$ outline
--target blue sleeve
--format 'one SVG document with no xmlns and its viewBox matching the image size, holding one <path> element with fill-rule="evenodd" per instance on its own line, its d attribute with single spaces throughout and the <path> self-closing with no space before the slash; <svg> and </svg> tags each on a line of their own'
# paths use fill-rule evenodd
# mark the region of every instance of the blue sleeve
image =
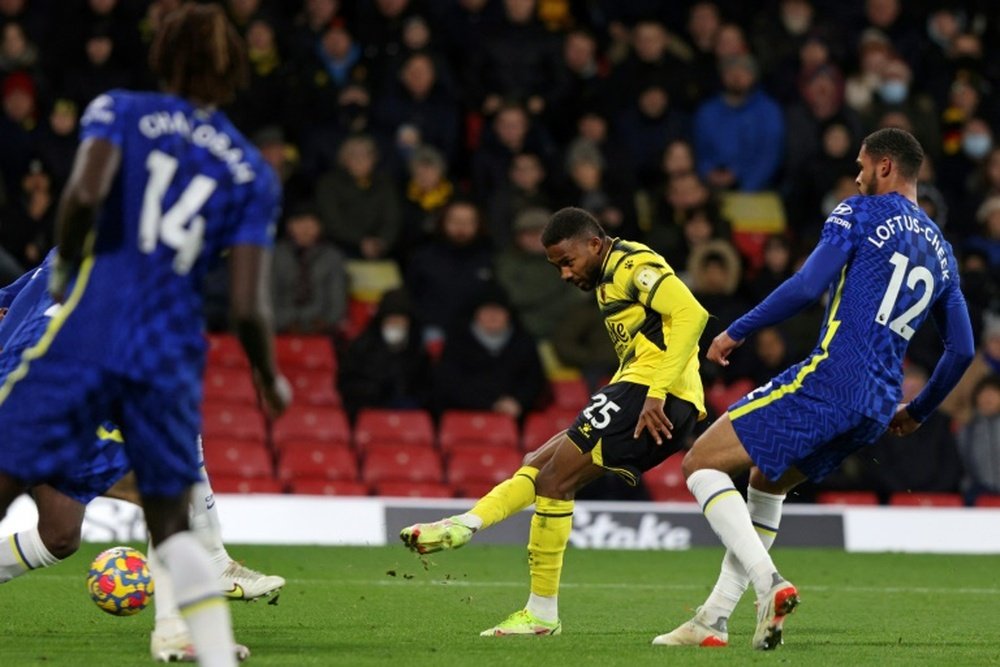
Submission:
<svg viewBox="0 0 1000 667">
<path fill-rule="evenodd" d="M 272 248 L 281 206 L 281 189 L 273 170 L 262 160 L 257 162 L 257 170 L 255 178 L 248 186 L 251 190 L 247 199 L 239 214 L 240 218 L 237 222 L 229 245 L 253 245 Z"/>
<path fill-rule="evenodd" d="M 124 136 L 123 129 L 125 125 L 124 117 L 127 104 L 127 94 L 120 91 L 112 91 L 95 97 L 87 107 L 80 121 L 80 142 L 90 139 L 104 139 L 119 147 L 123 146 Z"/>
<path fill-rule="evenodd" d="M 12 283 L 0 289 L 0 308 L 8 308 L 20 292 L 31 279 L 37 269 L 33 269 L 25 273 Z"/>
<path fill-rule="evenodd" d="M 931 311 L 934 322 L 943 339 L 945 349 L 925 387 L 910 403 L 906 410 L 915 421 L 922 422 L 936 409 L 958 382 L 972 361 L 975 351 L 973 332 L 967 305 L 957 283 L 953 280 L 950 287 L 935 303 Z"/>
<path fill-rule="evenodd" d="M 759 329 L 784 321 L 818 299 L 825 291 L 849 259 L 849 254 L 842 248 L 830 242 L 822 241 L 809 256 L 802 268 L 777 288 L 754 308 L 728 327 L 727 332 L 734 340 L 742 340 Z"/>
</svg>

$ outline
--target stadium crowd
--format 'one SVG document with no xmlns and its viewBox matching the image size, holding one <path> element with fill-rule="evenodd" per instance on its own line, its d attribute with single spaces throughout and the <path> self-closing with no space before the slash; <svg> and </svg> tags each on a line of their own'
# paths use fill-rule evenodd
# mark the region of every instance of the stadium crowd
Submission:
<svg viewBox="0 0 1000 667">
<path fill-rule="evenodd" d="M 666 257 L 713 316 L 702 338 L 702 352 L 713 337 L 790 275 L 815 242 L 825 218 L 839 201 L 853 193 L 860 139 L 877 127 L 900 126 L 915 134 L 928 153 L 919 189 L 921 203 L 942 228 L 958 254 L 980 353 L 958 389 L 916 435 L 879 443 L 826 482 L 826 489 L 874 490 L 884 497 L 902 490 L 1000 494 L 1000 305 L 997 301 L 1000 240 L 1000 17 L 989 0 L 772 0 L 759 4 L 732 0 L 226 0 L 222 4 L 248 44 L 250 83 L 226 112 L 257 145 L 285 184 L 285 213 L 274 255 L 275 315 L 279 332 L 328 335 L 340 354 L 339 391 L 351 414 L 364 407 L 495 410 L 519 419 L 547 401 L 547 379 L 575 368 L 592 386 L 611 375 L 617 362 L 592 300 L 556 278 L 539 240 L 550 211 L 572 205 L 592 211 L 611 234 L 646 243 Z M 110 88 L 153 88 L 144 57 L 155 25 L 179 0 L 0 0 L 0 279 L 5 284 L 40 262 L 52 244 L 54 211 L 70 170 L 80 115 L 95 96 Z M 823 312 L 821 303 L 808 315 L 762 332 L 735 353 L 728 368 L 702 366 L 707 394 L 739 395 L 811 351 Z M 904 392 L 916 395 L 941 352 L 937 334 L 926 327 L 913 338 Z M 207 302 L 210 326 L 227 328 L 224 296 Z M 766 231 L 746 221 L 744 205 L 765 208 Z M 210 278 L 210 293 L 225 295 L 225 270 Z"/>
</svg>

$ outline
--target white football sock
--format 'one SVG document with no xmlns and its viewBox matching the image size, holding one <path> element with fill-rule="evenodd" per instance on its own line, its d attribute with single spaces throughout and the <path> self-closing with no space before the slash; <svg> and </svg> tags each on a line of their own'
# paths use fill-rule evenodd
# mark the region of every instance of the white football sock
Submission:
<svg viewBox="0 0 1000 667">
<path fill-rule="evenodd" d="M 700 469 L 689 475 L 687 482 L 688 487 L 702 508 L 703 513 L 722 542 L 748 574 L 760 598 L 772 587 L 777 571 L 754 527 L 746 504 L 728 476 L 720 470 Z"/>
<path fill-rule="evenodd" d="M 453 520 L 475 531 L 477 531 L 483 527 L 483 519 L 474 514 L 468 512 L 463 514 L 452 517 Z"/>
<path fill-rule="evenodd" d="M 48 567 L 61 561 L 52 555 L 41 540 L 37 525 L 31 529 L 7 536 L 0 540 L 0 583 L 4 583 L 31 570 Z"/>
<path fill-rule="evenodd" d="M 192 485 L 189 517 L 191 530 L 199 539 L 208 553 L 216 573 L 220 578 L 231 559 L 222 540 L 221 525 L 219 520 L 216 500 L 208 479 L 206 470 L 203 466 L 201 470 L 203 481 Z"/>
<path fill-rule="evenodd" d="M 554 622 L 558 621 L 558 596 L 543 596 L 530 593 L 526 609 L 540 620 L 548 622 Z"/>
<path fill-rule="evenodd" d="M 156 550 L 150 540 L 148 547 L 147 563 L 154 582 L 154 593 L 153 597 L 156 625 L 158 626 L 165 621 L 182 620 L 177 604 L 173 583 L 168 572 L 158 557 Z"/>
<path fill-rule="evenodd" d="M 727 550 L 723 560 L 719 577 L 712 592 L 703 605 L 703 613 L 714 622 L 719 618 L 728 620 L 748 585 L 749 580 L 744 570 L 731 551 Z M 776 538 L 780 522 L 783 503 L 785 495 L 771 494 L 748 486 L 747 501 L 748 511 L 759 538 L 766 549 L 771 547 Z"/>
<path fill-rule="evenodd" d="M 157 547 L 157 555 L 167 571 L 174 585 L 177 603 L 191 636 L 200 665 L 208 667 L 236 667 L 235 646 L 228 604 L 218 591 L 218 579 L 203 546 L 190 531 L 185 531 L 170 536 Z"/>
</svg>

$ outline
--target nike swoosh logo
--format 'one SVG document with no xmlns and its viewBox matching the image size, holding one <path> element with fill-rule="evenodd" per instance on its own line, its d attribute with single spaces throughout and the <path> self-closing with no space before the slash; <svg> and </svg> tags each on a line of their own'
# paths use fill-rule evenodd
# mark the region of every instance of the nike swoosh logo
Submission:
<svg viewBox="0 0 1000 667">
<path fill-rule="evenodd" d="M 242 599 L 246 596 L 242 587 L 242 586 L 237 583 L 234 583 L 232 589 L 223 592 L 224 596 L 231 599 Z"/>
</svg>

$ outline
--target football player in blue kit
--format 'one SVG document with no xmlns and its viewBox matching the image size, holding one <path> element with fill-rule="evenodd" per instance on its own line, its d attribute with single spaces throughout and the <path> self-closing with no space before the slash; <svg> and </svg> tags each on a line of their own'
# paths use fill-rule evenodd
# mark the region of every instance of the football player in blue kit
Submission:
<svg viewBox="0 0 1000 667">
<path fill-rule="evenodd" d="M 660 645 L 726 645 L 727 621 L 746 587 L 752 583 L 758 597 L 758 617 L 752 647 L 768 651 L 781 644 L 783 620 L 798 604 L 798 590 L 779 574 L 767 551 L 776 536 L 784 494 L 806 479 L 819 480 L 836 468 L 845 457 L 879 438 L 886 430 L 897 435 L 912 434 L 952 389 L 974 357 L 973 333 L 953 251 L 937 226 L 917 205 L 917 178 L 924 152 L 915 138 L 901 129 L 882 129 L 866 137 L 859 152 L 857 184 L 861 194 L 842 201 L 825 221 L 820 241 L 800 270 L 713 340 L 706 358 L 726 366 L 728 355 L 754 332 L 787 319 L 828 292 L 829 300 L 818 344 L 810 355 L 737 401 L 697 440 L 682 462 L 687 484 L 727 550 L 716 587 L 692 620 L 653 640 Z M 900 404 L 904 355 L 913 334 L 930 315 L 946 348 L 925 388 L 909 404 Z M 746 503 L 730 477 L 751 470 Z"/>
<path fill-rule="evenodd" d="M 120 430 L 111 422 L 97 426 L 86 458 L 78 461 L 73 473 L 30 489 L 39 513 L 36 526 L 0 538 L 0 584 L 35 570 L 54 565 L 71 556 L 79 547 L 85 507 L 95 497 L 103 495 L 139 504 L 140 500 L 124 449 Z M 18 366 L 23 351 L 35 345 L 60 307 L 47 292 L 48 276 L 56 251 L 52 250 L 42 264 L 5 288 L 0 288 L 0 383 Z M 284 578 L 255 571 L 230 558 L 222 539 L 217 506 L 198 443 L 201 480 L 194 488 L 190 504 L 191 526 L 207 549 L 218 574 L 219 588 L 231 599 L 252 600 L 275 593 L 285 584 Z M 150 566 L 156 581 L 156 621 L 150 639 L 151 656 L 158 662 L 190 661 L 195 655 L 190 637 L 177 609 L 169 579 L 150 549 Z M 236 653 L 242 659 L 249 656 L 249 649 L 237 644 Z"/>
<path fill-rule="evenodd" d="M 205 356 L 202 313 L 202 280 L 208 268 L 228 249 L 231 280 L 230 301 L 236 328 L 250 361 L 264 407 L 273 415 L 281 414 L 291 398 L 289 386 L 276 370 L 270 321 L 268 263 L 280 201 L 278 180 L 257 151 L 216 107 L 231 98 L 247 71 L 243 44 L 218 5 L 185 4 L 166 17 L 150 49 L 150 64 L 165 93 L 108 92 L 92 101 L 81 119 L 81 142 L 57 212 L 58 256 L 51 269 L 49 290 L 60 305 L 36 344 L 26 349 L 0 389 L 0 414 L 5 436 L 0 443 L 0 508 L 4 511 L 23 490 L 70 476 L 93 443 L 94 421 L 107 417 L 120 427 L 130 468 L 134 471 L 155 553 L 170 577 L 200 665 L 228 666 L 236 664 L 231 619 L 206 550 L 188 528 L 189 489 L 200 480 L 197 441 L 200 424 L 201 379 Z"/>
</svg>

